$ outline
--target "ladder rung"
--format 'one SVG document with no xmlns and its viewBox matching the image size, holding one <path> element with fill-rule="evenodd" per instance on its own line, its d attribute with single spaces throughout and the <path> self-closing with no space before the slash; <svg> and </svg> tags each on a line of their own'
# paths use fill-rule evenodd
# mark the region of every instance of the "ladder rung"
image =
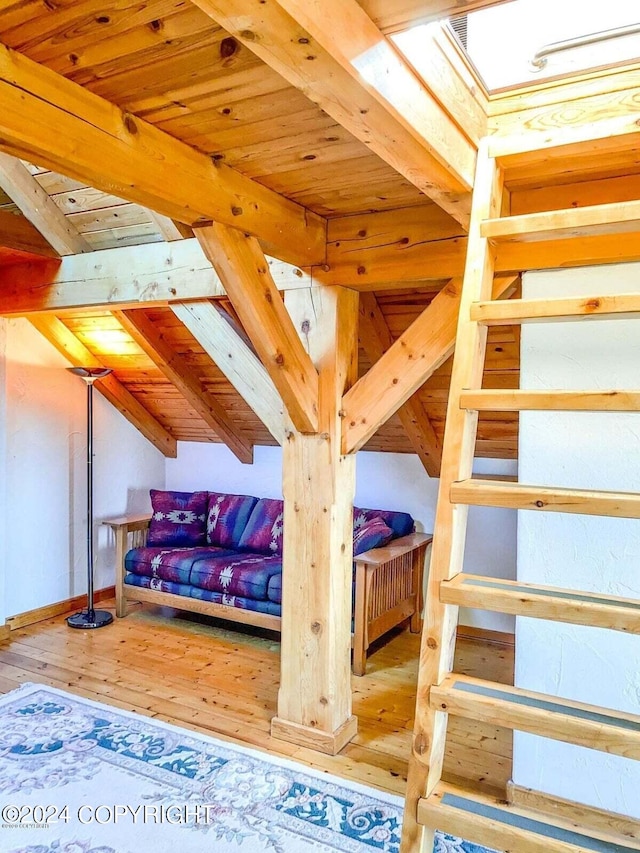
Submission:
<svg viewBox="0 0 640 853">
<path fill-rule="evenodd" d="M 581 592 L 549 586 L 528 584 L 488 577 L 460 573 L 451 580 L 442 582 L 440 586 L 440 598 L 443 603 L 570 623 L 592 626 L 640 634 L 640 600 L 629 599 L 586 592 Z"/>
<path fill-rule="evenodd" d="M 482 411 L 516 411 L 539 410 L 576 411 L 609 411 L 613 412 L 632 411 L 640 411 L 640 391 L 620 391 L 616 390 L 600 391 L 497 390 L 489 389 L 482 389 L 473 391 L 463 391 L 460 396 L 460 406 L 464 409 Z"/>
<path fill-rule="evenodd" d="M 523 300 L 486 301 L 473 303 L 471 307 L 471 319 L 489 325 L 508 325 L 514 323 L 560 321 L 605 317 L 620 318 L 640 313 L 640 294 L 631 293 L 612 296 L 597 296 L 574 298 L 562 298 Z"/>
<path fill-rule="evenodd" d="M 640 231 L 640 201 L 633 200 L 576 208 L 532 213 L 486 220 L 481 223 L 481 235 L 497 243 L 528 243 L 546 240 L 562 239 Z"/>
<path fill-rule="evenodd" d="M 619 835 L 601 833 L 586 829 L 579 824 L 555 818 L 533 811 L 511 806 L 504 800 L 440 783 L 429 797 L 418 800 L 417 821 L 422 825 L 445 832 L 494 849 L 514 851 L 518 853 L 584 853 L 589 850 L 598 853 L 628 853 L 640 850 L 640 841 Z"/>
<path fill-rule="evenodd" d="M 518 509 L 537 510 L 628 518 L 640 518 L 640 494 L 636 493 L 535 486 L 492 480 L 469 479 L 451 484 L 450 498 L 453 503 Z"/>
<path fill-rule="evenodd" d="M 519 688 L 455 674 L 446 677 L 440 685 L 432 687 L 430 693 L 430 708 L 470 719 L 494 723 L 498 721 L 505 727 L 634 759 L 640 759 L 640 716 L 628 714 L 578 702 L 563 699 Z"/>
</svg>

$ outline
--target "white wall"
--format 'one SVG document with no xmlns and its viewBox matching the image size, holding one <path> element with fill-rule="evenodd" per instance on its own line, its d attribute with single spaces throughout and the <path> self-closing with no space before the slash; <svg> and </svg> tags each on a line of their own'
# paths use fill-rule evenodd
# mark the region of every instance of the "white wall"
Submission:
<svg viewBox="0 0 640 853">
<path fill-rule="evenodd" d="M 242 465 L 224 445 L 179 442 L 177 459 L 168 459 L 166 463 L 166 488 L 185 491 L 206 489 L 281 498 L 282 455 L 279 447 L 255 447 L 254 465 Z M 429 478 L 417 457 L 411 454 L 360 452 L 357 457 L 356 505 L 365 507 L 402 510 L 413 514 L 419 530 L 432 532 L 439 480 Z M 516 512 L 474 506 L 471 510 L 465 565 L 466 571 L 506 578 L 515 578 L 516 534 Z M 463 611 L 460 618 L 464 624 L 509 632 L 513 632 L 513 619 L 507 615 L 473 611 Z M 496 460 L 477 460 L 474 470 L 478 473 L 515 474 L 515 462 Z"/>
<path fill-rule="evenodd" d="M 25 320 L 6 320 L 6 451 L 3 455 L 6 476 L 7 506 L 2 514 L 7 533 L 0 541 L 5 567 L 6 616 L 13 615 L 86 592 L 86 386 L 82 380 L 66 372 L 67 361 Z M 96 588 L 108 586 L 114 582 L 114 554 L 109 530 L 98 523 L 102 518 L 147 510 L 149 506 L 149 487 L 164 488 L 164 457 L 97 392 L 94 396 L 94 514 L 96 521 Z M 0 373 L 0 399 L 3 395 Z"/>
<path fill-rule="evenodd" d="M 6 590 L 5 615 L 9 616 L 82 593 L 86 588 L 85 550 L 86 546 L 86 390 L 83 381 L 65 371 L 68 362 L 24 320 L 0 321 L 0 524 L 6 523 L 7 536 L 0 535 L 0 625 L 3 616 L 1 591 Z M 95 461 L 95 520 L 149 509 L 149 488 L 195 490 L 203 488 L 281 498 L 281 449 L 256 446 L 254 465 L 242 465 L 223 444 L 179 443 L 179 458 L 166 460 L 96 392 L 94 397 Z M 438 481 L 429 478 L 415 455 L 362 452 L 358 454 L 356 504 L 363 506 L 404 510 L 414 515 L 419 529 L 432 532 Z M 502 510 L 471 508 L 466 570 L 501 577 L 515 576 L 515 513 Z M 96 589 L 113 583 L 113 550 L 109 531 L 96 523 Z M 462 614 L 461 622 L 496 630 L 513 631 L 511 618 L 503 615 L 469 611 Z M 514 463 L 478 459 L 476 472 L 514 473 Z M 2 352 L 3 330 L 6 335 L 6 396 L 3 392 Z M 6 510 L 2 512 L 3 486 L 8 494 Z M 2 584 L 2 562 L 6 561 L 6 583 Z M 22 582 L 16 584 L 11 578 L 19 571 Z M 6 426 L 6 449 L 1 450 Z"/>
<path fill-rule="evenodd" d="M 518 618 L 516 637 L 516 684 L 530 689 L 635 713 L 640 713 L 640 638 L 613 631 Z M 640 521 L 554 513 L 521 512 L 518 524 L 518 580 L 633 597 L 640 597 Z M 519 478 L 522 482 L 581 488 L 640 491 L 640 413 L 539 413 L 522 413 L 520 431 Z M 524 325 L 522 334 L 521 387 L 530 389 L 549 388 L 585 389 L 638 388 L 640 384 L 640 327 L 637 319 Z M 603 808 L 640 817 L 640 763 L 516 732 L 514 778 L 516 783 Z M 525 297 L 596 295 L 638 290 L 640 263 L 605 267 L 526 274 L 522 290 Z"/>
</svg>

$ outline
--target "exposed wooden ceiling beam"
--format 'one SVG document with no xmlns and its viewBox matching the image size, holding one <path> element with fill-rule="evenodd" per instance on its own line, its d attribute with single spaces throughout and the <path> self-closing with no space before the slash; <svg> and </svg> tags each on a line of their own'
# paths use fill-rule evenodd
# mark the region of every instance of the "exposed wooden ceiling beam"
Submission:
<svg viewBox="0 0 640 853">
<path fill-rule="evenodd" d="M 110 375 L 97 381 L 95 387 L 105 398 L 165 456 L 173 458 L 177 457 L 177 444 L 175 439 L 119 381 L 114 375 Z M 64 324 L 60 319 L 53 316 L 39 316 L 28 318 L 32 324 L 73 366 L 96 367 L 104 366 Z"/>
<path fill-rule="evenodd" d="M 183 224 L 163 215 L 150 210 L 149 213 L 151 220 L 164 240 L 167 242 L 186 239 L 193 236 L 193 231 L 190 227 Z"/>
<path fill-rule="evenodd" d="M 450 282 L 422 313 L 343 398 L 343 451 L 349 453 L 361 449 L 385 421 L 395 413 L 420 387 L 453 351 L 460 298 L 461 281 L 457 279 Z"/>
<path fill-rule="evenodd" d="M 226 292 L 218 275 L 195 238 L 171 243 L 159 243 L 98 251 L 88 254 L 66 257 L 60 262 L 19 264 L 0 268 L 0 316 L 21 315 L 37 312 L 60 312 L 93 307 L 117 308 L 162 306 L 174 301 L 222 296 Z M 268 259 L 272 277 L 282 289 L 305 287 L 310 278 L 306 273 L 284 262 Z"/>
<path fill-rule="evenodd" d="M 465 226 L 468 222 L 476 154 L 476 148 L 460 130 L 436 99 L 355 0 L 274 0 L 259 5 L 252 0 L 194 0 L 199 7 L 396 170 Z"/>
<path fill-rule="evenodd" d="M 514 216 L 569 208 L 578 208 L 615 202 L 633 201 L 640 198 L 640 174 L 628 174 L 623 176 L 564 184 L 558 184 L 510 192 L 510 215 Z"/>
<path fill-rule="evenodd" d="M 353 216 L 330 221 L 327 265 L 314 270 L 314 284 L 339 284 L 363 291 L 406 287 L 408 282 L 449 279 L 464 274 L 467 240 L 465 236 L 447 237 L 443 232 L 435 233 L 427 221 L 423 228 L 417 220 L 416 209 L 407 208 L 388 212 Z M 564 240 L 545 240 L 530 244 L 503 244 L 496 247 L 496 272 L 501 274 L 530 270 L 614 263 L 640 260 L 640 227 L 637 232 L 585 236 Z"/>
<path fill-rule="evenodd" d="M 248 464 L 253 463 L 253 445 L 237 428 L 227 412 L 214 395 L 208 391 L 196 372 L 179 353 L 170 346 L 162 333 L 156 326 L 140 309 L 113 313 L 115 317 L 166 377 L 178 390 L 189 404 L 228 447 L 241 462 Z"/>
<path fill-rule="evenodd" d="M 463 14 L 502 3 L 509 0 L 357 0 L 384 33 L 392 33 L 401 31 L 410 27 L 440 19 Z"/>
<path fill-rule="evenodd" d="M 343 398 L 343 452 L 350 453 L 361 449 L 379 429 L 433 373 L 453 352 L 460 302 L 461 280 L 457 279 L 449 283 L 422 313 Z M 516 276 L 506 276 L 494 280 L 493 298 L 497 299 L 513 286 Z"/>
<path fill-rule="evenodd" d="M 82 237 L 73 223 L 67 219 L 62 211 L 50 197 L 23 163 L 18 159 L 0 151 L 0 186 L 53 249 L 61 256 L 90 252 L 91 248 L 87 241 Z"/>
<path fill-rule="evenodd" d="M 47 258 L 58 258 L 59 254 L 25 216 L 0 209 L 0 246 L 10 249 L 28 253 Z"/>
<path fill-rule="evenodd" d="M 217 271 L 228 295 L 250 339 L 280 394 L 291 420 L 300 432 L 313 433 L 318 429 L 318 374 L 309 356 L 302 345 L 269 270 L 269 266 L 257 240 L 250 236 L 215 222 L 212 226 L 196 229 L 196 235 L 206 255 Z"/>
<path fill-rule="evenodd" d="M 361 290 L 374 290 L 390 283 L 416 280 L 444 280 L 463 274 L 466 249 L 466 239 L 460 226 L 434 205 L 425 207 L 419 206 L 332 219 L 329 223 L 326 267 L 314 269 L 314 280 L 327 284 L 341 284 Z"/>
<path fill-rule="evenodd" d="M 317 284 L 341 284 L 361 291 L 406 288 L 409 283 L 458 277 L 464 273 L 467 238 L 454 238 L 414 245 L 402 253 L 390 246 L 382 247 L 377 251 L 365 249 L 359 254 L 356 247 L 352 246 L 349 254 L 336 255 L 330 249 L 328 269 L 318 271 L 314 277 Z M 551 240 L 528 244 L 504 244 L 498 248 L 496 256 L 496 272 L 502 274 L 543 269 L 576 267 L 628 262 L 640 260 L 640 231 L 614 235 L 598 235 L 563 241 Z"/>
<path fill-rule="evenodd" d="M 212 162 L 210 158 L 52 71 L 5 47 L 0 45 L 0 150 L 30 160 L 190 225 L 216 220 L 243 229 L 259 238 L 270 253 L 294 263 L 320 263 L 324 262 L 326 225 L 324 219 L 226 166 Z"/>
<path fill-rule="evenodd" d="M 193 336 L 267 428 L 278 444 L 282 445 L 285 439 L 283 405 L 281 398 L 264 366 L 252 349 L 225 318 L 218 306 L 208 301 L 185 303 L 172 303 L 171 308 Z"/>
<path fill-rule="evenodd" d="M 414 450 L 423 464 L 430 477 L 439 477 L 442 456 L 442 448 L 431 422 L 417 393 L 411 396 L 398 410 L 398 415 Z M 393 339 L 374 293 L 361 293 L 360 298 L 360 322 L 359 326 L 360 342 L 372 364 L 376 363 L 393 344 Z"/>
</svg>

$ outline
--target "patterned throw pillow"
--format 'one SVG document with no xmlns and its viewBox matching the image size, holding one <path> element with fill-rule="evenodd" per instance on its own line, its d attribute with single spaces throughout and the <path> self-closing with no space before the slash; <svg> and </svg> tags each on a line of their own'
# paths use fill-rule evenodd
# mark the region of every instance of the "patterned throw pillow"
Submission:
<svg viewBox="0 0 640 853">
<path fill-rule="evenodd" d="M 353 522 L 354 530 L 360 527 L 369 521 L 380 518 L 393 530 L 394 538 L 408 535 L 414 531 L 414 520 L 409 513 L 388 510 L 372 509 L 366 509 L 354 507 L 353 514 Z"/>
<path fill-rule="evenodd" d="M 386 524 L 382 518 L 378 517 L 370 520 L 358 527 L 354 529 L 353 538 L 353 552 L 354 556 L 374 548 L 386 545 L 394 536 L 394 531 Z"/>
<path fill-rule="evenodd" d="M 207 523 L 207 543 L 224 548 L 236 548 L 245 529 L 253 509 L 258 501 L 256 497 L 209 492 Z"/>
<path fill-rule="evenodd" d="M 239 550 L 268 554 L 282 555 L 283 527 L 283 501 L 281 500 L 263 498 L 258 501 L 250 517 L 239 544 Z"/>
<path fill-rule="evenodd" d="M 208 495 L 207 491 L 195 492 L 181 492 L 150 490 L 153 512 L 147 542 L 147 546 L 195 546 L 205 544 L 206 534 L 206 519 Z"/>
</svg>

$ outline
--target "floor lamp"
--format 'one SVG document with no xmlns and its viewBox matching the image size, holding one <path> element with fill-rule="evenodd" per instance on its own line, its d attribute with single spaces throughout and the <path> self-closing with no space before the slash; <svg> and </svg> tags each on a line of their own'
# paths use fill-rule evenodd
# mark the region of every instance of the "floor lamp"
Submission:
<svg viewBox="0 0 640 853">
<path fill-rule="evenodd" d="M 94 567 L 93 503 L 93 385 L 96 380 L 103 378 L 112 373 L 111 369 L 105 368 L 96 368 L 76 367 L 68 368 L 70 372 L 80 377 L 86 382 L 87 388 L 87 570 L 88 586 L 87 609 L 67 618 L 67 623 L 71 628 L 86 629 L 100 628 L 109 624 L 113 621 L 113 616 L 110 612 L 102 610 L 94 610 L 94 592 L 93 571 Z"/>
</svg>

